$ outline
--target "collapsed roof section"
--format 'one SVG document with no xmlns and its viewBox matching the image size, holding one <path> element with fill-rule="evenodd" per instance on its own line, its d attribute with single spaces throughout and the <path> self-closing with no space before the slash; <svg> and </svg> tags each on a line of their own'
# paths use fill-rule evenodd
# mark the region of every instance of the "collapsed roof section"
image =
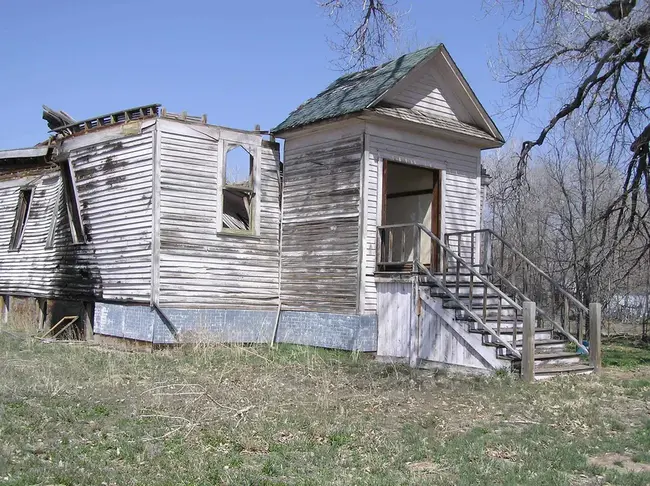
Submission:
<svg viewBox="0 0 650 486">
<path fill-rule="evenodd" d="M 55 111 L 50 109 L 44 105 L 43 118 L 48 121 L 48 126 L 52 132 L 62 136 L 68 136 L 107 126 L 122 124 L 132 121 L 155 117 L 159 115 L 160 104 L 150 104 L 111 113 L 94 117 L 80 121 L 76 121 L 63 111 Z"/>
<path fill-rule="evenodd" d="M 42 118 L 47 121 L 48 127 L 51 131 L 61 127 L 72 124 L 76 121 L 71 117 L 71 116 L 63 111 L 57 111 L 52 109 L 45 105 L 42 105 L 43 111 Z"/>
</svg>

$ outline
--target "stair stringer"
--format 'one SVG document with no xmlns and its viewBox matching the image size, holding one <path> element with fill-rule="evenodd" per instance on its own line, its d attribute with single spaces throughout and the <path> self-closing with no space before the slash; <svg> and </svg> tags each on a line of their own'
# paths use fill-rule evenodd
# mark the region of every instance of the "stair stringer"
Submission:
<svg viewBox="0 0 650 486">
<path fill-rule="evenodd" d="M 431 296 L 428 288 L 422 288 L 419 293 L 421 304 L 418 355 L 421 367 L 445 367 L 462 369 L 469 372 L 490 373 L 502 368 L 509 368 L 510 362 L 497 358 L 496 347 L 484 345 L 482 334 L 469 331 L 467 321 L 456 320 L 454 309 L 443 308 L 443 299 Z"/>
</svg>

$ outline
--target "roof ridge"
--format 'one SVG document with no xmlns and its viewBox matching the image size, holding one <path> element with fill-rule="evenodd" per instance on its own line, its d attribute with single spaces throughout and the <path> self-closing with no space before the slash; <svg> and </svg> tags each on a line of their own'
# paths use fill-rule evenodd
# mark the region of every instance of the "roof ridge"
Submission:
<svg viewBox="0 0 650 486">
<path fill-rule="evenodd" d="M 398 82 L 405 77 L 417 66 L 434 54 L 442 44 L 438 44 L 420 49 L 411 53 L 404 54 L 385 63 L 359 71 L 342 75 L 329 85 L 316 96 L 308 100 L 292 111 L 284 121 L 270 131 L 273 133 L 295 128 L 361 111 L 374 105 Z"/>
</svg>

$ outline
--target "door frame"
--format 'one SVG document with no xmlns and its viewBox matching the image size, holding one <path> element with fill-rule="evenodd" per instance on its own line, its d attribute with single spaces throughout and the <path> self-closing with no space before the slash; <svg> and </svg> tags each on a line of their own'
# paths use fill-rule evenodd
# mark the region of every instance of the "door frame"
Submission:
<svg viewBox="0 0 650 486">
<path fill-rule="evenodd" d="M 432 175 L 432 188 L 431 195 L 432 199 L 431 218 L 431 230 L 433 234 L 442 239 L 442 190 L 442 170 L 434 168 L 398 162 L 388 159 L 383 159 L 382 174 L 382 192 L 381 197 L 382 204 L 381 225 L 386 225 L 387 198 L 388 165 L 392 164 L 431 171 Z M 433 271 L 439 271 L 440 267 L 440 254 L 439 249 L 436 245 L 432 245 L 432 249 L 428 266 Z"/>
</svg>

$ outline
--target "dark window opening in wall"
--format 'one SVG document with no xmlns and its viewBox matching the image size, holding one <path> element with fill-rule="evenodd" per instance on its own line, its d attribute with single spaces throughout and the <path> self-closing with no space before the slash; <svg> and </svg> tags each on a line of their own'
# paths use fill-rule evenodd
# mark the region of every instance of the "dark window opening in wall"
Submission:
<svg viewBox="0 0 650 486">
<path fill-rule="evenodd" d="M 69 161 L 64 161 L 60 163 L 63 189 L 72 239 L 74 244 L 79 244 L 87 242 L 81 214 L 80 207 L 73 169 Z"/>
<path fill-rule="evenodd" d="M 227 148 L 225 160 L 224 181 L 222 197 L 223 207 L 223 230 L 238 232 L 252 232 L 255 193 L 253 188 L 254 156 L 240 145 L 232 145 Z"/>
<path fill-rule="evenodd" d="M 63 192 L 59 191 L 54 201 L 51 216 L 47 239 L 46 242 L 46 249 L 50 249 L 54 247 L 54 241 L 58 219 L 61 212 L 61 206 L 63 202 Z"/>
<path fill-rule="evenodd" d="M 17 250 L 21 248 L 26 225 L 28 220 L 32 202 L 33 192 L 33 188 L 25 188 L 20 190 L 18 203 L 13 227 L 12 236 L 10 242 L 10 250 Z"/>
</svg>

